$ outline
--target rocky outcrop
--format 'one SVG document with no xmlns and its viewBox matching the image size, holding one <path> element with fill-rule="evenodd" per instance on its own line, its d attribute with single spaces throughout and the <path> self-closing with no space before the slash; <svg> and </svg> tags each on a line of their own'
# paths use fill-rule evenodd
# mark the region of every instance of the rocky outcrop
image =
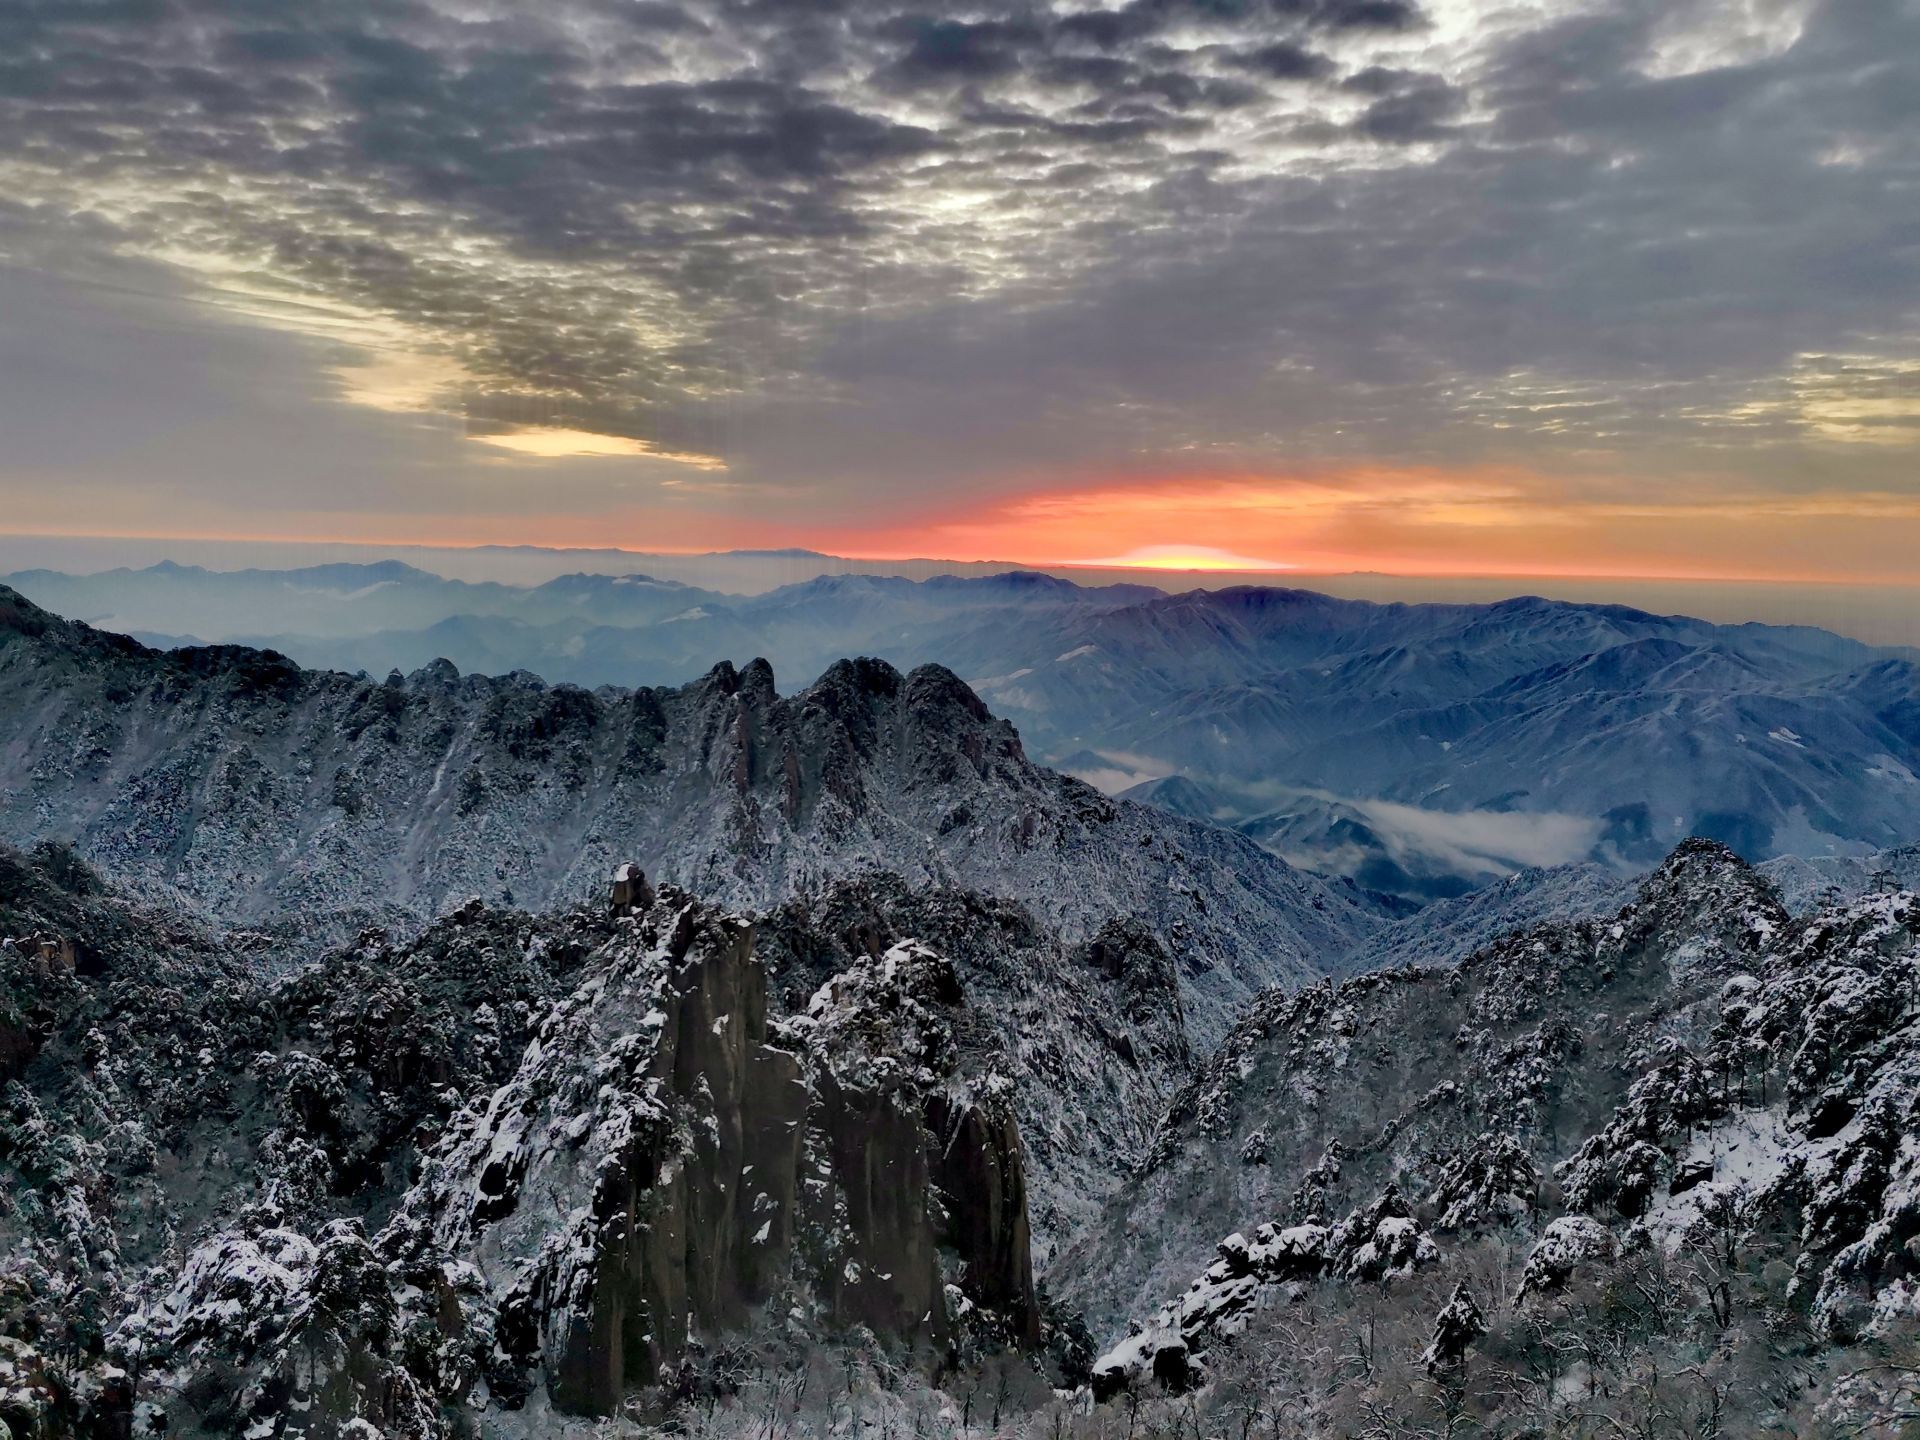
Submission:
<svg viewBox="0 0 1920 1440">
<path fill-rule="evenodd" d="M 964 1001 L 956 974 L 947 959 L 914 942 L 903 942 L 850 968 L 824 985 L 786 1032 L 805 1041 L 818 1086 L 840 1118 L 828 1125 L 837 1181 L 847 1195 L 853 1235 L 893 1232 L 906 1252 L 918 1256 L 927 1235 L 954 1258 L 960 1290 L 988 1322 L 1024 1344 L 1038 1340 L 1023 1148 L 1013 1105 L 1014 1084 L 997 1063 L 980 1073 L 981 1056 L 965 1057 L 956 1032 Z M 898 1134 L 900 1153 L 918 1148 L 925 1161 L 925 1178 L 914 1164 L 902 1176 L 877 1136 Z M 898 1277 L 900 1270 L 884 1251 L 853 1262 L 864 1276 L 883 1265 Z M 912 1199 L 922 1192 L 938 1197 L 939 1221 L 928 1233 L 924 1209 Z"/>
<path fill-rule="evenodd" d="M 1187 1292 L 1144 1325 L 1138 1326 L 1093 1365 L 1092 1384 L 1095 1399 L 1105 1400 L 1150 1380 L 1177 1394 L 1204 1381 L 1207 1356 L 1211 1347 L 1240 1333 L 1254 1309 L 1279 1303 L 1317 1279 L 1385 1283 L 1439 1262 L 1440 1250 L 1396 1188 L 1392 1188 L 1332 1226 L 1312 1220 L 1292 1226 L 1261 1225 L 1251 1241 L 1237 1232 L 1219 1243 L 1215 1262 L 1189 1285 Z"/>
<path fill-rule="evenodd" d="M 1723 846 L 1699 840 L 1677 848 L 1610 920 L 1568 920 L 1506 935 L 1455 966 L 1407 966 L 1261 997 L 1169 1106 L 1130 1193 L 1079 1246 L 1108 1260 L 1104 1267 L 1072 1258 L 1068 1295 L 1107 1325 L 1151 1308 L 1203 1267 L 1217 1233 L 1196 1233 L 1183 1216 L 1231 1214 L 1249 1223 L 1289 1217 L 1294 1188 L 1330 1153 L 1344 1156 L 1337 1203 L 1360 1204 L 1394 1182 L 1410 1195 L 1436 1196 L 1462 1220 L 1524 1212 L 1537 1181 L 1592 1136 L 1606 1163 L 1595 1163 L 1593 1194 L 1648 1195 L 1656 1175 L 1632 1173 L 1637 1121 L 1608 1125 L 1646 1067 L 1646 1096 L 1665 1093 L 1653 1029 L 1679 997 L 1712 998 L 1725 978 L 1751 967 L 1791 931 L 1790 919 L 1761 877 Z M 1511 1186 L 1507 1199 L 1473 1189 Z M 1667 1088 L 1687 1088 L 1677 1072 Z"/>
<path fill-rule="evenodd" d="M 1010 1106 L 1025 1149 L 1029 1207 L 1042 1263 L 1061 1238 L 1092 1215 L 1143 1153 L 1155 1119 L 1191 1067 L 1176 963 L 1145 926 L 1115 920 L 1085 943 L 1067 943 L 1025 906 L 955 889 L 914 887 L 896 875 L 849 877 L 759 918 L 756 949 L 768 968 L 780 1007 L 803 1014 L 815 992 L 833 975 L 877 957 L 901 941 L 917 937 L 950 961 L 971 1003 L 954 1026 L 963 1069 L 996 1070 L 1010 1081 Z"/>
<path fill-rule="evenodd" d="M 1191 1218 L 1263 1196 L 1252 1240 L 1232 1235 L 1182 1294 L 1153 1310 L 1095 1364 L 1097 1391 L 1246 1383 L 1253 1354 L 1283 1342 L 1308 1366 L 1359 1308 L 1403 1337 L 1379 1394 L 1417 1381 L 1491 1431 L 1504 1403 L 1469 1396 L 1470 1350 L 1585 1343 L 1594 1315 L 1635 1313 L 1632 1341 L 1595 1388 L 1692 1364 L 1763 1365 L 1772 1333 L 1792 1325 L 1835 1373 L 1867 1373 L 1870 1356 L 1910 1348 L 1920 1320 L 1920 1164 L 1920 897 L 1893 888 L 1827 900 L 1796 917 L 1757 873 L 1721 845 L 1695 840 L 1678 847 L 1611 919 L 1567 921 L 1505 938 L 1455 967 L 1409 968 L 1262 1000 L 1174 1105 L 1146 1166 L 1109 1207 L 1109 1221 L 1071 1254 L 1075 1284 L 1096 1295 L 1200 1249 Z M 1790 1401 L 1765 1399 L 1778 1429 L 1809 1433 Z M 1325 1217 L 1387 1187 L 1336 1227 Z M 1570 1402 L 1546 1393 L 1540 1415 Z"/>
<path fill-rule="evenodd" d="M 0 1103 L 0 1327 L 36 1340 L 7 1363 L 69 1376 L 72 1395 L 48 1393 L 48 1436 L 80 1432 L 132 1393 L 174 1433 L 333 1433 L 355 1418 L 389 1433 L 434 1437 L 524 1410 L 594 1417 L 660 1402 L 718 1336 L 806 1344 L 854 1336 L 932 1371 L 988 1349 L 1037 1350 L 1043 1335 L 1031 1264 L 1026 1162 L 1011 1092 L 948 961 L 923 945 L 897 942 L 831 976 L 795 1014 L 773 1015 L 751 923 L 665 885 L 640 905 L 642 880 L 628 874 L 629 903 L 533 917 L 471 904 L 404 942 L 373 933 L 282 982 L 206 953 L 111 895 L 71 893 L 0 851 L 0 929 L 108 935 L 116 948 L 104 976 L 75 975 L 14 944 L 0 973 L 31 1023 L 36 1051 Z M 143 932 L 149 947 L 145 965 L 117 947 Z M 81 1355 L 82 1370 L 52 1367 L 49 1355 Z"/>
<path fill-rule="evenodd" d="M 768 1044 L 764 988 L 746 925 L 702 911 L 682 895 L 636 919 L 626 916 L 581 985 L 548 1012 L 516 1074 L 478 1109 L 455 1119 L 408 1204 L 451 1255 L 472 1255 L 485 1273 L 507 1275 L 496 1301 L 509 1322 L 502 1347 L 522 1363 L 543 1370 L 556 1405 L 576 1412 L 605 1413 L 630 1392 L 653 1382 L 684 1349 L 690 1325 L 715 1331 L 739 1325 L 779 1282 L 790 1247 L 808 1096 L 799 1057 Z"/>
<path fill-rule="evenodd" d="M 965 1005 L 950 965 L 927 950 L 903 944 L 827 983 L 800 1018 L 770 1021 L 764 972 L 752 956 L 752 927 L 667 888 L 645 914 L 625 916 L 580 985 L 548 1013 L 515 1076 L 451 1126 L 403 1208 L 450 1257 L 469 1258 L 486 1276 L 498 1347 L 523 1373 L 508 1391 L 540 1382 L 561 1410 L 599 1415 L 660 1381 L 686 1352 L 689 1336 L 745 1329 L 776 1296 L 783 1314 L 799 1306 L 825 1331 L 863 1327 L 911 1352 L 940 1355 L 956 1341 L 957 1297 L 1022 1343 L 1038 1339 L 1019 1136 L 1001 1088 L 959 1074 L 951 1020 Z"/>
</svg>

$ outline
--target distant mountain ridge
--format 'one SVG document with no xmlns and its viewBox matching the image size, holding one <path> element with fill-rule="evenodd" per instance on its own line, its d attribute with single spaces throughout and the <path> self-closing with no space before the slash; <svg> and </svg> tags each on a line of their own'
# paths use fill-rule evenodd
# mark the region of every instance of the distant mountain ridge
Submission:
<svg viewBox="0 0 1920 1440">
<path fill-rule="evenodd" d="M 138 619 L 151 635 L 171 616 L 192 636 L 232 634 L 201 622 L 258 618 L 257 640 L 313 666 L 410 674 L 444 655 L 465 671 L 533 671 L 552 683 L 686 684 L 722 657 L 768 656 L 780 675 L 817 675 L 845 654 L 873 654 L 901 668 L 944 664 L 1018 726 L 1031 754 L 1101 785 L 1237 828 L 1290 861 L 1423 902 L 1532 866 L 1596 861 L 1630 873 L 1653 863 L 1684 834 L 1711 834 L 1756 859 L 1858 855 L 1907 843 L 1920 831 L 1920 675 L 1913 652 L 1884 650 L 1809 627 L 1732 625 L 1526 596 L 1493 604 L 1378 604 L 1271 586 L 1168 594 L 1136 585 L 1089 588 L 1031 573 L 908 580 L 877 575 L 827 575 L 746 599 L 633 576 L 569 576 L 529 590 L 448 582 L 405 567 L 224 574 L 179 568 L 90 577 L 22 576 L 27 591 L 64 613 Z"/>
</svg>

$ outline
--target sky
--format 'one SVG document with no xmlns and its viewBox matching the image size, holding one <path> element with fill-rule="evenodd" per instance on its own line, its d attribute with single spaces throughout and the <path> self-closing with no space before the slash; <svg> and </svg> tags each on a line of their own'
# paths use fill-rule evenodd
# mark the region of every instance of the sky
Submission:
<svg viewBox="0 0 1920 1440">
<path fill-rule="evenodd" d="M 964 6 L 877 0 L 337 0 L 297 7 L 246 0 L 0 0 L 0 530 L 14 533 L 422 544 L 561 544 L 669 550 L 802 546 L 839 553 L 1072 564 L 1920 584 L 1920 4 L 1913 0 L 1566 0 L 1516 5 L 1430 0 L 999 0 Z"/>
</svg>

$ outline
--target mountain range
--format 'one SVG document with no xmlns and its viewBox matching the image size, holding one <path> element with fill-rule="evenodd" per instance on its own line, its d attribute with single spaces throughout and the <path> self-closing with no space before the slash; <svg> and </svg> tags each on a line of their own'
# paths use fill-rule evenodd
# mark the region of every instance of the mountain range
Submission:
<svg viewBox="0 0 1920 1440">
<path fill-rule="evenodd" d="M 162 652 L 53 616 L 0 590 L 0 840 L 61 843 L 142 901 L 239 935 L 264 964 L 295 970 L 374 925 L 404 935 L 472 900 L 540 910 L 596 898 L 621 864 L 761 915 L 761 950 L 788 999 L 896 942 L 933 940 L 990 1015 L 1032 1158 L 1033 1226 L 1044 1248 L 1089 1216 L 1138 1156 L 1154 1118 L 1196 1054 L 1218 1043 L 1241 1006 L 1267 986 L 1315 980 L 1395 917 L 1375 896 L 1295 869 L 1238 833 L 1102 793 L 1029 762 L 1017 734 L 946 669 L 926 665 L 905 676 L 880 660 L 839 661 L 810 688 L 783 698 L 766 663 L 721 665 L 686 687 L 591 692 L 530 677 L 461 677 L 445 662 L 381 682 L 301 669 L 277 654 L 230 646 Z"/>
<path fill-rule="evenodd" d="M 534 915 L 476 900 L 405 936 L 370 932 L 291 972 L 269 962 L 276 941 L 117 891 L 64 846 L 0 850 L 0 1417 L 15 1435 L 588 1435 L 658 1423 L 733 1436 L 884 1415 L 957 1440 L 1015 1425 L 1162 1434 L 1266 1421 L 1303 1436 L 1460 1434 L 1901 1434 L 1920 1323 L 1920 1177 L 1910 1139 L 1920 1106 L 1920 896 L 1884 887 L 1791 913 L 1765 879 L 1713 841 L 1687 841 L 1611 917 L 1544 922 L 1448 964 L 1405 965 L 1258 997 L 1212 1056 L 1186 1070 L 1117 1187 L 1048 1246 L 1033 1244 L 1035 1095 L 1049 1074 L 1012 1053 L 1035 1026 L 932 946 L 870 925 L 905 896 L 875 891 L 753 922 L 624 870 L 607 898 Z M 1051 1083 L 1095 1112 L 1102 1079 L 1064 1052 Z M 1080 962 L 1154 993 L 1150 973 L 1111 956 L 1111 934 Z M 917 921 L 979 932 L 985 917 L 930 895 Z"/>
<path fill-rule="evenodd" d="M 1033 573 L 924 580 L 836 574 L 746 598 L 633 576 L 569 576 L 532 588 L 450 581 L 391 562 L 282 572 L 217 572 L 174 566 L 77 577 L 37 571 L 12 577 L 21 592 L 60 612 L 133 629 L 162 646 L 198 635 L 270 646 L 307 665 L 380 675 L 447 659 L 463 670 L 536 673 L 552 685 L 681 685 L 706 674 L 716 656 L 767 657 L 789 681 L 808 682 L 845 655 L 874 655 L 904 669 L 939 662 L 1015 725 L 1035 759 L 1171 811 L 1231 827 L 1298 865 L 1418 902 L 1456 894 L 1526 867 L 1592 861 L 1633 874 L 1689 833 L 1715 836 L 1753 858 L 1858 856 L 1908 841 L 1920 792 L 1920 675 L 1913 655 L 1802 627 L 1725 625 L 1628 609 L 1523 598 L 1488 605 L 1374 604 L 1293 590 L 1244 588 L 1170 595 L 1137 586 L 1084 587 Z"/>
<path fill-rule="evenodd" d="M 445 661 L 382 682 L 302 669 L 278 654 L 228 646 L 160 652 L 53 616 L 0 589 L 0 724 L 11 739 L 0 757 L 0 839 L 67 839 L 111 878 L 175 900 L 229 926 L 297 915 L 307 937 L 343 938 L 365 920 L 425 920 L 471 897 L 539 907 L 592 894 L 615 865 L 630 862 L 724 902 L 763 906 L 817 893 L 852 875 L 883 872 L 992 895 L 1028 906 L 1070 942 L 1089 939 L 1114 917 L 1135 918 L 1182 955 L 1187 1019 L 1203 1042 L 1219 1037 L 1234 1007 L 1266 984 L 1307 979 L 1387 917 L 1365 892 L 1297 870 L 1237 833 L 1105 794 L 1031 763 L 1017 734 L 946 668 L 928 664 L 904 675 L 882 660 L 838 661 L 810 687 L 783 698 L 764 660 L 738 670 L 725 661 L 686 687 L 590 691 L 529 676 L 463 677 Z"/>
<path fill-rule="evenodd" d="M 1253 1385 L 1291 1397 L 1299 1433 L 1370 1434 L 1368 1417 L 1390 1412 L 1407 1433 L 1612 1434 L 1623 1420 L 1647 1435 L 1905 1433 L 1880 1383 L 1902 1372 L 1920 1335 L 1920 1159 L 1910 1139 L 1920 1100 L 1920 899 L 1897 887 L 1789 913 L 1770 884 L 1721 846 L 1696 839 L 1680 846 L 1612 917 L 1542 924 L 1500 939 L 1453 966 L 1407 965 L 1260 1000 L 1166 1111 L 1145 1165 L 1054 1270 L 1065 1293 L 1114 1344 L 1093 1366 L 1095 1393 L 1206 1388 L 1216 1424 Z"/>
<path fill-rule="evenodd" d="M 1016 1424 L 1046 1433 L 1393 1435 L 1846 1433 L 1896 1425 L 1915 1400 L 1901 1359 L 1920 1337 L 1920 998 L 1920 850 L 1777 856 L 1753 868 L 1714 838 L 1685 838 L 1643 876 L 1620 845 L 1414 905 L 1289 865 L 1260 826 L 1219 824 L 1219 777 L 1163 776 L 1144 804 L 1037 765 L 1017 732 L 953 668 L 842 658 L 789 694 L 766 661 L 717 663 L 682 685 L 586 688 L 525 673 L 465 677 L 445 659 L 377 680 L 238 645 L 157 648 L 57 616 L 0 591 L 0 1422 L 27 1436 L 568 1435 L 654 1424 L 730 1438 L 873 1424 L 967 1440 Z M 1449 616 L 1356 614 L 1297 594 L 1140 599 L 1011 576 L 915 587 L 895 613 L 1008 647 L 1068 624 L 1106 635 L 1240 608 L 1320 652 L 1426 624 L 1441 646 L 1374 669 L 1491 675 L 1560 649 L 1616 642 L 1556 670 L 1649 695 L 1635 662 L 1696 623 L 1528 604 Z M 1789 674 L 1827 699 L 1780 746 L 1797 784 L 1824 784 L 1818 735 L 1901 723 L 1900 702 L 1850 711 L 1851 677 L 1907 664 L 1814 632 L 1701 634 L 1676 675 Z M 1406 801 L 1340 802 L 1362 818 Z"/>
</svg>

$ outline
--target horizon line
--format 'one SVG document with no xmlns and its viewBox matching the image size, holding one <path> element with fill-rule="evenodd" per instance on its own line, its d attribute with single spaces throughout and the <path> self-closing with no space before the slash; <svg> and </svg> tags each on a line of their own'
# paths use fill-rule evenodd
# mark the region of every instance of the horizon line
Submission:
<svg viewBox="0 0 1920 1440">
<path fill-rule="evenodd" d="M 1441 570 L 1362 568 L 1313 568 L 1276 563 L 1272 568 L 1177 567 L 1160 564 L 1125 564 L 1112 559 L 1061 559 L 967 558 L 933 555 L 878 555 L 819 550 L 809 546 L 750 546 L 725 549 L 635 548 L 619 544 L 579 545 L 451 540 L 441 541 L 187 533 L 92 532 L 0 529 L 0 539 L 24 540 L 170 543 L 458 552 L 527 552 L 552 555 L 601 554 L 679 560 L 743 558 L 807 558 L 859 564 L 953 565 L 1039 573 L 1063 570 L 1151 576 L 1205 577 L 1252 576 L 1307 578 L 1359 578 L 1415 582 L 1576 581 L 1716 585 L 1799 586 L 1845 589 L 1920 589 L 1920 578 L 1881 577 L 1851 578 L 1806 575 L 1704 574 L 1618 570 Z"/>
</svg>

